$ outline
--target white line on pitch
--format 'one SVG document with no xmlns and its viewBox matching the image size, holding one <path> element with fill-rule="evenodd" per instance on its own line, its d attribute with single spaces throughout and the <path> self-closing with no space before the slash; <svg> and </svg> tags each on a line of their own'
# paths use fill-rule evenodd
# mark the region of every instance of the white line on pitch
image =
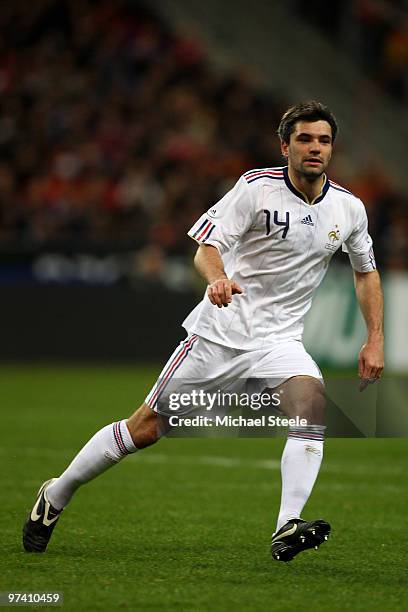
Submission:
<svg viewBox="0 0 408 612">
<path fill-rule="evenodd" d="M 270 459 L 263 459 L 259 460 L 211 455 L 162 453 L 149 451 L 145 453 L 139 452 L 127 459 L 124 464 L 135 461 L 140 463 L 191 465 L 196 464 L 227 468 L 249 468 L 271 470 L 280 470 L 280 460 Z M 323 462 L 322 471 L 333 473 L 358 475 L 400 475 L 405 474 L 404 468 L 397 466 L 377 466 L 335 463 L 328 461 Z M 56 449 L 28 447 L 24 447 L 15 452 L 5 448 L 0 448 L 0 456 L 3 456 L 3 462 L 17 458 L 21 460 L 25 457 L 42 457 L 47 458 L 66 457 L 67 461 L 72 459 L 79 449 Z"/>
</svg>

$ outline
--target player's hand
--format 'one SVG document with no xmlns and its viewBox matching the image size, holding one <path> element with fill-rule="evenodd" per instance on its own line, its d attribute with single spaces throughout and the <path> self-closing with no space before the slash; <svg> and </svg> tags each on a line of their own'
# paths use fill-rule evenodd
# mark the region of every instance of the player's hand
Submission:
<svg viewBox="0 0 408 612">
<path fill-rule="evenodd" d="M 232 300 L 232 295 L 237 294 L 242 294 L 243 292 L 242 288 L 234 281 L 227 278 L 223 279 L 219 279 L 215 281 L 209 285 L 207 290 L 207 294 L 212 304 L 220 308 L 227 307 Z"/>
<path fill-rule="evenodd" d="M 384 353 L 382 340 L 366 342 L 360 351 L 358 361 L 358 368 L 360 380 L 359 390 L 362 391 L 369 385 L 377 381 L 381 376 L 384 366 Z"/>
</svg>

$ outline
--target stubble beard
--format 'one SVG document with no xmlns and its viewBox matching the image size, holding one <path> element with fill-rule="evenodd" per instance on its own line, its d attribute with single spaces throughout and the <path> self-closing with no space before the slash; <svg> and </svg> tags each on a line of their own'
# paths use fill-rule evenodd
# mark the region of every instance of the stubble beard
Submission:
<svg viewBox="0 0 408 612">
<path fill-rule="evenodd" d="M 318 168 L 305 168 L 301 163 L 298 168 L 294 169 L 297 173 L 311 183 L 315 182 L 320 179 L 324 175 L 327 168 L 328 164 L 323 164 Z"/>
<path fill-rule="evenodd" d="M 320 170 L 316 169 L 309 169 L 311 170 L 305 169 L 307 170 L 303 169 L 299 172 L 308 182 L 314 182 L 320 179 L 324 173 L 324 169 Z"/>
</svg>

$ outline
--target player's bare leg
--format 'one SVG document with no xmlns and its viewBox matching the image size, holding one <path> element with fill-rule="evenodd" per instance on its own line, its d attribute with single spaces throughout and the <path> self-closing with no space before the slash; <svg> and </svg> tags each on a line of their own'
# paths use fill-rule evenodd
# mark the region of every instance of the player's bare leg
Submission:
<svg viewBox="0 0 408 612">
<path fill-rule="evenodd" d="M 139 409 L 127 420 L 127 427 L 134 443 L 137 449 L 142 449 L 155 443 L 168 431 L 168 427 L 166 419 L 160 416 L 155 412 L 144 402 Z"/>
<path fill-rule="evenodd" d="M 318 379 L 307 376 L 296 376 L 287 381 L 280 388 L 282 400 L 281 410 L 288 416 L 305 419 L 307 425 L 289 428 L 288 438 L 282 455 L 281 468 L 282 483 L 281 504 L 275 533 L 272 539 L 272 555 L 276 560 L 289 561 L 298 553 L 308 548 L 317 547 L 329 537 L 330 525 L 322 520 L 306 522 L 299 517 L 311 493 L 319 471 L 323 455 L 325 398 L 324 387 Z"/>
<path fill-rule="evenodd" d="M 32 552 L 44 552 L 56 524 L 62 511 L 79 487 L 98 476 L 130 454 L 153 444 L 164 434 L 167 428 L 166 421 L 153 412 L 145 402 L 130 418 L 106 426 L 97 432 L 80 451 L 60 477 L 46 481 L 39 490 L 35 504 L 24 525 L 23 534 L 23 545 L 26 550 Z"/>
</svg>

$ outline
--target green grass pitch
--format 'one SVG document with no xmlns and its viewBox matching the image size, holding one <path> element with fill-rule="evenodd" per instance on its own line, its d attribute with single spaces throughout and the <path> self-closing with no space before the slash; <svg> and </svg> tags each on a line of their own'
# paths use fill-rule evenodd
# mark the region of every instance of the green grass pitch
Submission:
<svg viewBox="0 0 408 612">
<path fill-rule="evenodd" d="M 64 591 L 64 610 L 121 610 L 233 611 L 308 610 L 406 610 L 406 556 L 407 524 L 406 461 L 408 446 L 406 439 L 331 439 L 326 442 L 325 459 L 318 483 L 304 514 L 305 518 L 323 517 L 333 525 L 332 538 L 317 551 L 307 551 L 287 565 L 271 561 L 268 544 L 278 508 L 280 483 L 279 461 L 284 439 L 165 439 L 153 447 L 131 457 L 79 491 L 57 526 L 46 555 L 25 554 L 21 547 L 21 526 L 42 480 L 59 474 L 82 444 L 101 426 L 130 414 L 143 399 L 155 374 L 154 369 L 135 367 L 33 367 L 3 366 L 0 370 L 1 424 L 1 532 L 0 591 Z"/>
</svg>

